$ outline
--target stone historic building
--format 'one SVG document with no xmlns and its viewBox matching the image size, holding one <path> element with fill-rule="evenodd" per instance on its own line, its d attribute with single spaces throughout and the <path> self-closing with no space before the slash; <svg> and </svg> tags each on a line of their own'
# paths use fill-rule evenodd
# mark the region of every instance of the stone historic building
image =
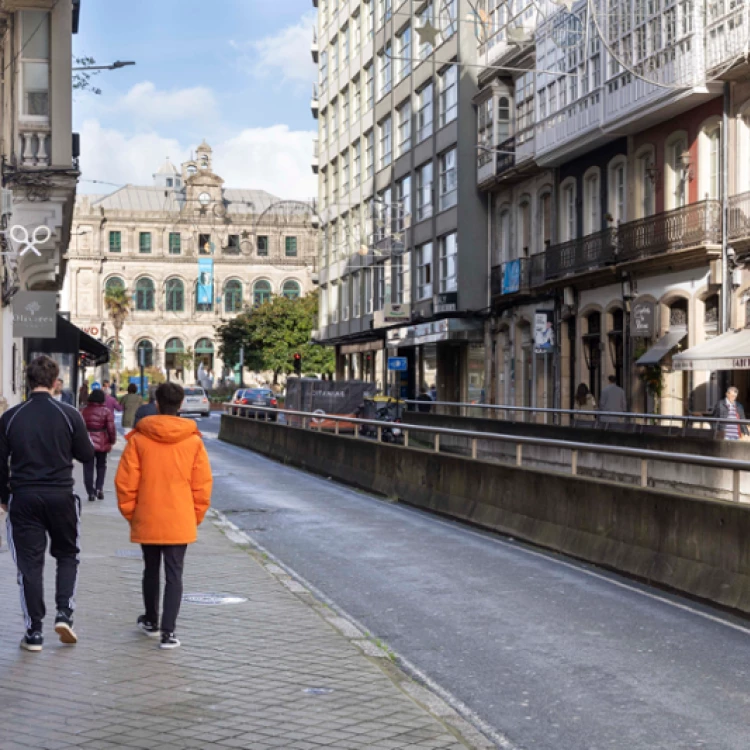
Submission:
<svg viewBox="0 0 750 750">
<path fill-rule="evenodd" d="M 181 353 L 194 351 L 196 371 L 201 362 L 218 379 L 224 373 L 224 363 L 219 360 L 215 327 L 248 306 L 261 304 L 273 295 L 300 296 L 313 287 L 317 247 L 310 203 L 286 201 L 260 190 L 224 188 L 222 178 L 212 171 L 212 149 L 204 142 L 180 169 L 168 161 L 155 173 L 153 186 L 126 185 L 106 195 L 79 195 L 75 210 L 73 232 L 68 255 L 67 295 L 72 322 L 114 348 L 114 329 L 103 304 L 107 286 L 122 285 L 132 293 L 132 311 L 120 335 L 123 368 L 137 368 L 142 350 L 146 366 L 155 366 L 172 377 L 192 382 L 195 374 L 182 371 L 185 360 Z"/>
</svg>

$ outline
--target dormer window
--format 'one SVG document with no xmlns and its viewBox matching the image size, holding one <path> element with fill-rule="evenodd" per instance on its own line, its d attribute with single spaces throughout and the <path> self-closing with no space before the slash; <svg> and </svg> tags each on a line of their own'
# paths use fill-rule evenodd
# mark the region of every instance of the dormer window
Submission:
<svg viewBox="0 0 750 750">
<path fill-rule="evenodd" d="M 174 182 L 172 178 L 167 178 L 166 181 L 166 186 L 169 187 L 173 187 L 173 182 Z"/>
</svg>

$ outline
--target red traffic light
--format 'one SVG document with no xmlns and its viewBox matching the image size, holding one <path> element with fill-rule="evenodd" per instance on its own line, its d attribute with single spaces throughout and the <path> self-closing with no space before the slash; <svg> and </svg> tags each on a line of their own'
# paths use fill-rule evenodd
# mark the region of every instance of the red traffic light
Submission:
<svg viewBox="0 0 750 750">
<path fill-rule="evenodd" d="M 294 355 L 294 359 L 296 360 L 300 360 L 301 359 L 301 355 L 299 353 L 295 353 Z"/>
</svg>

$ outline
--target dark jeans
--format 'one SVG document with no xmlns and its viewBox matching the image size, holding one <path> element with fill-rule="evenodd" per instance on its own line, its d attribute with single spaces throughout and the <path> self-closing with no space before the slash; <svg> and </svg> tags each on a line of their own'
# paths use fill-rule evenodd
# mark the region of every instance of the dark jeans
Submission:
<svg viewBox="0 0 750 750">
<path fill-rule="evenodd" d="M 160 569 L 162 558 L 164 562 L 166 584 L 165 586 L 161 624 L 161 632 L 174 633 L 183 593 L 182 577 L 184 562 L 187 545 L 144 545 L 142 547 L 144 562 L 143 587 L 143 595 L 147 619 L 150 623 L 159 624 Z"/>
<path fill-rule="evenodd" d="M 87 493 L 90 497 L 98 492 L 103 490 L 106 473 L 107 463 L 107 453 L 97 451 L 93 460 L 83 465 L 84 475 L 84 481 Z M 96 467 L 96 480 L 94 483 L 94 473 Z"/>
<path fill-rule="evenodd" d="M 75 593 L 78 571 L 80 503 L 72 492 L 17 493 L 11 499 L 7 521 L 8 543 L 17 566 L 22 608 L 27 629 L 41 631 L 46 612 L 44 599 L 43 576 L 48 535 L 50 540 L 50 554 L 57 560 L 56 591 L 56 608 L 71 615 L 75 607 Z"/>
</svg>

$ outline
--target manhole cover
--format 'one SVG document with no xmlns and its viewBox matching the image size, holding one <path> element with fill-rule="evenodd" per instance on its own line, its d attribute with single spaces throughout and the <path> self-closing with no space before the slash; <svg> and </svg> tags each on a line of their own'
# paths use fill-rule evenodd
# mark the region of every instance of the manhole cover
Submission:
<svg viewBox="0 0 750 750">
<path fill-rule="evenodd" d="M 189 603 L 201 605 L 212 606 L 230 604 L 238 604 L 248 601 L 245 598 L 227 594 L 213 593 L 194 593 L 192 594 L 187 594 L 183 596 L 183 601 Z"/>
<path fill-rule="evenodd" d="M 309 687 L 302 690 L 303 693 L 311 695 L 322 695 L 329 694 L 334 692 L 332 688 L 314 687 Z"/>
<path fill-rule="evenodd" d="M 141 559 L 142 557 L 142 553 L 140 550 L 130 549 L 125 549 L 121 550 L 115 550 L 115 557 Z"/>
</svg>

